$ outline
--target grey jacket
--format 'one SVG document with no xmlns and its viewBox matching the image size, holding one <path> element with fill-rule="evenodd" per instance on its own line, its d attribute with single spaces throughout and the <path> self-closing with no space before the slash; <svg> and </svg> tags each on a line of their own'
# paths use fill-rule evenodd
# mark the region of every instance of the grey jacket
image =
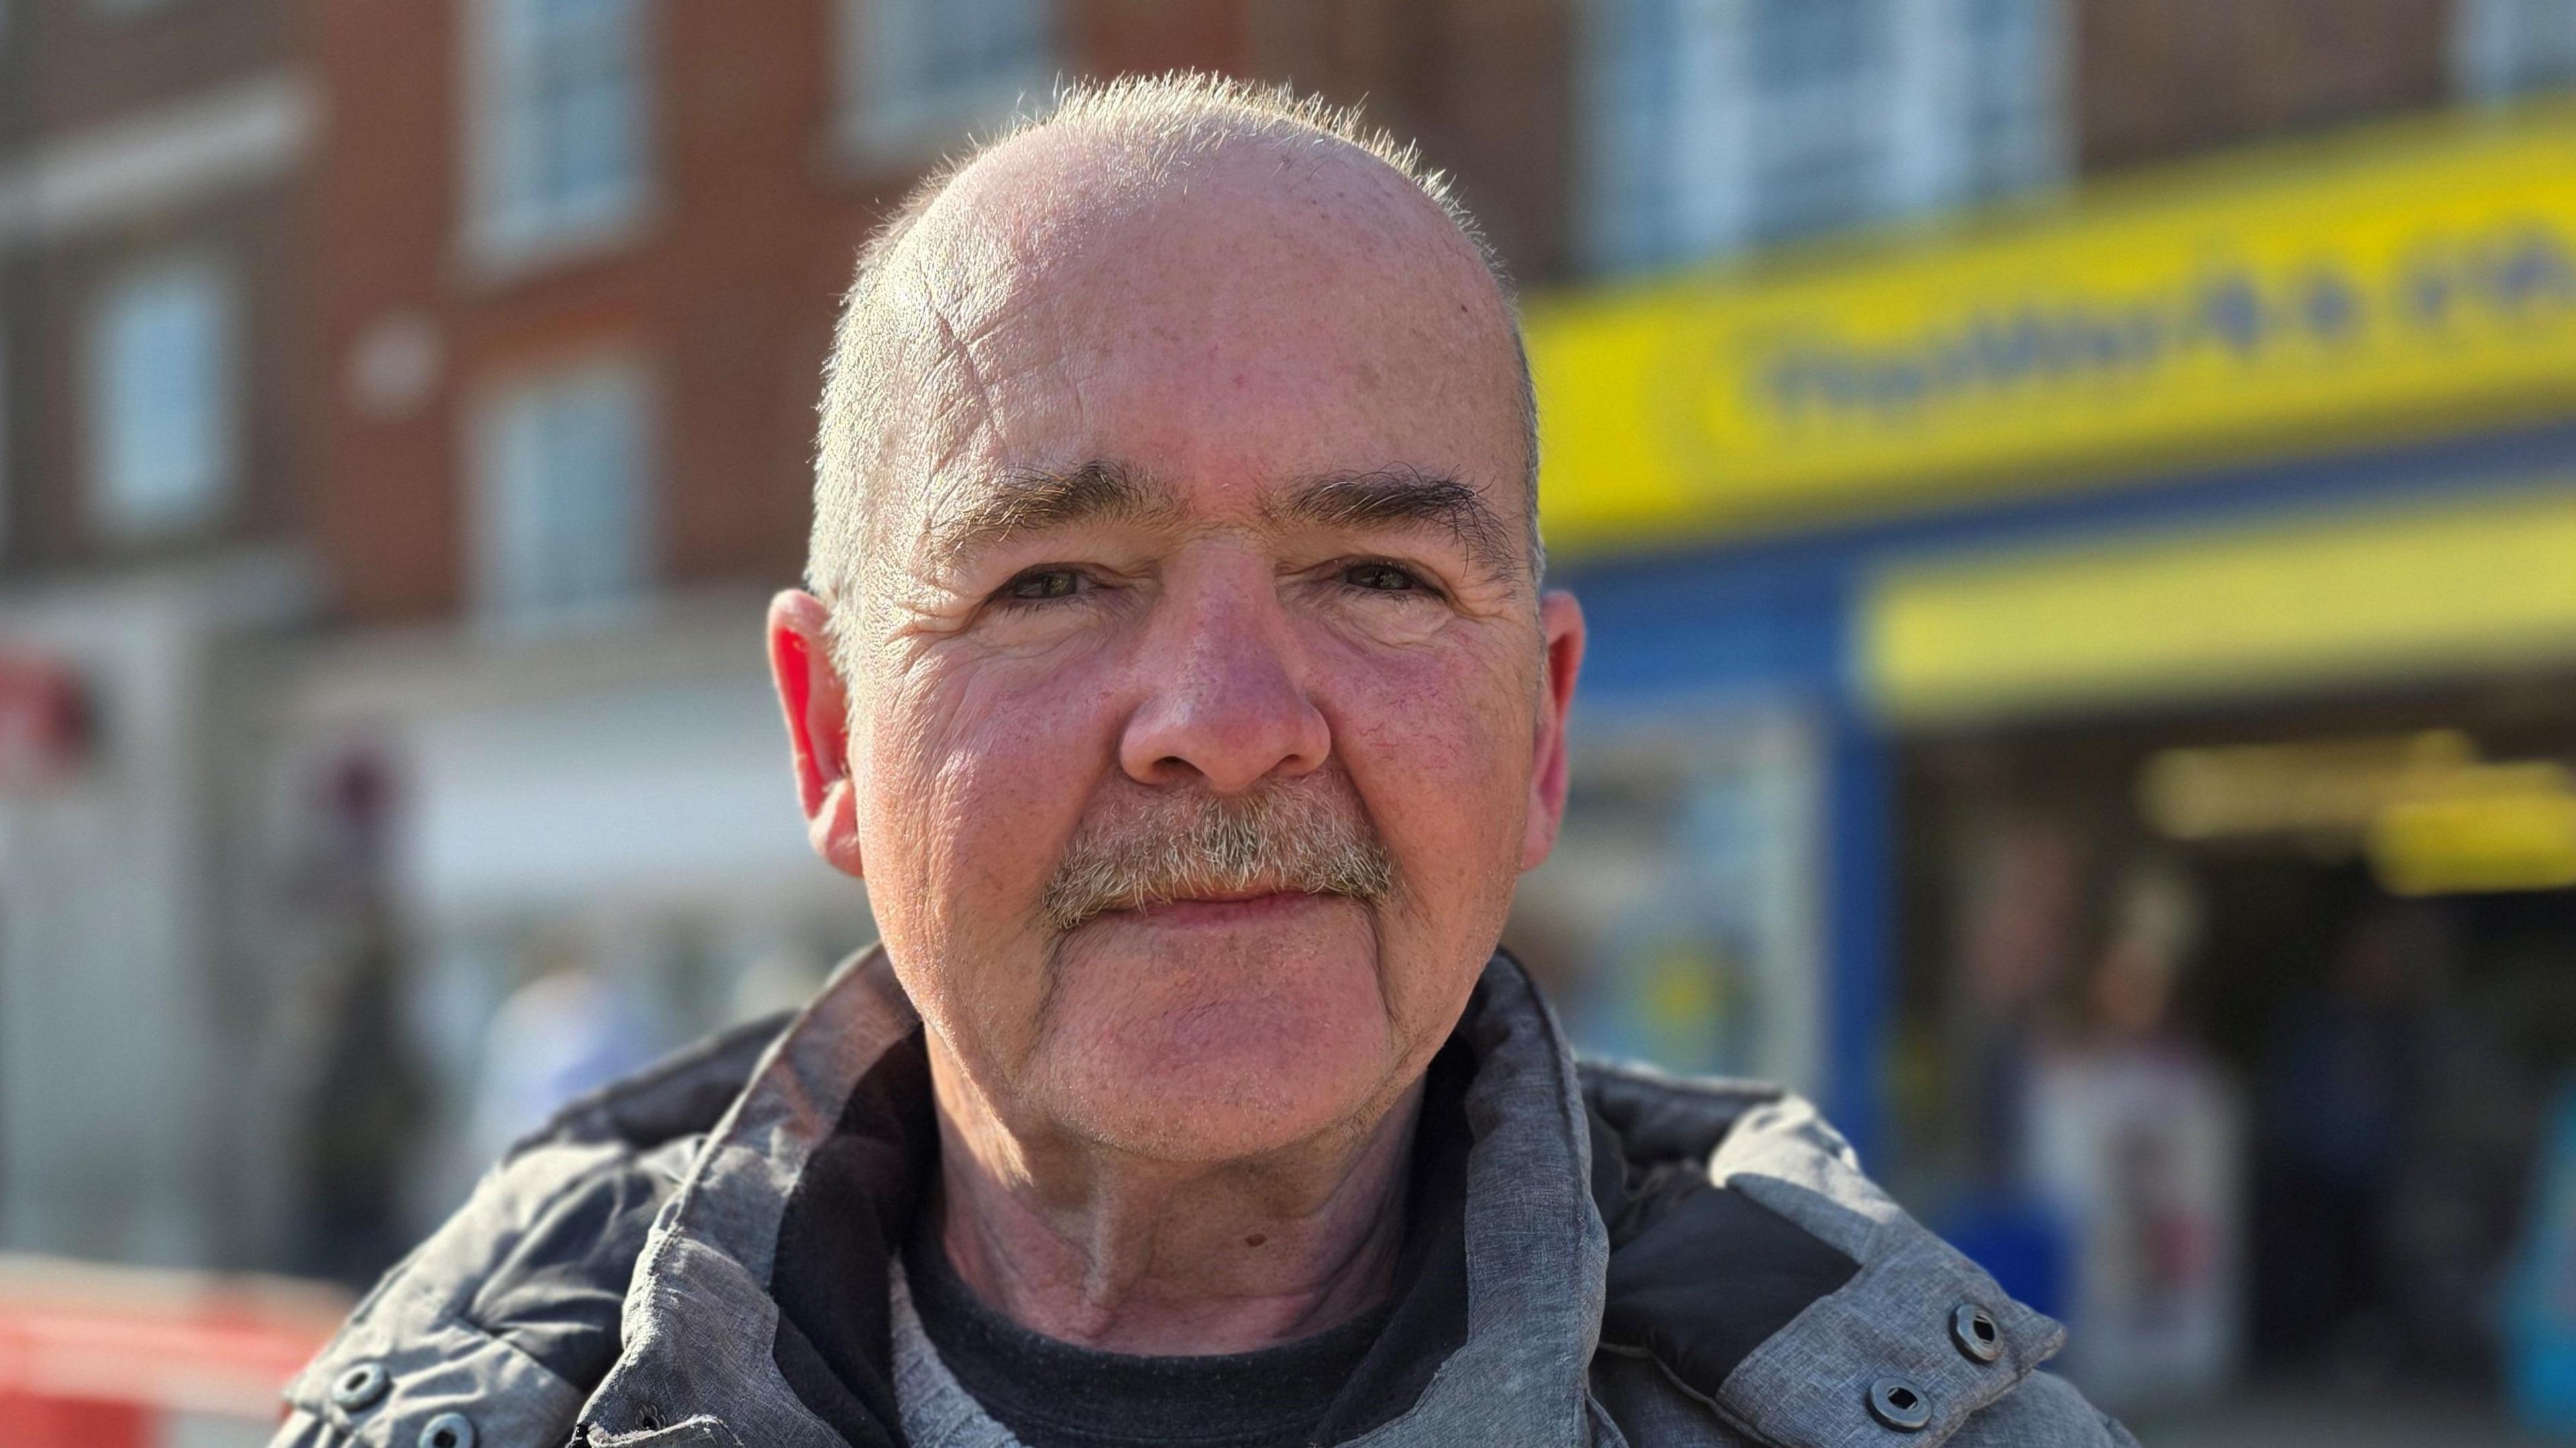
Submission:
<svg viewBox="0 0 2576 1448">
<path fill-rule="evenodd" d="M 1445 1293 L 1432 1266 L 1326 1423 L 1324 1440 L 1385 1447 L 1818 1448 L 1949 1443 L 1959 1448 L 2135 1448 L 2131 1436 L 2038 1366 L 2063 1342 L 2060 1326 L 2008 1299 L 1987 1275 L 1897 1209 L 1809 1105 L 1772 1089 L 1576 1062 L 1542 999 L 1515 963 L 1497 956 L 1458 1027 L 1463 1205 L 1447 1234 L 1457 1266 Z M 879 952 L 853 959 L 801 1014 L 726 1035 L 577 1105 L 506 1156 L 461 1211 L 372 1290 L 337 1337 L 292 1385 L 277 1448 L 557 1448 L 568 1443 L 715 1448 L 906 1448 L 883 1288 L 907 1212 L 931 1133 L 921 1028 Z M 840 1233 L 833 1272 L 774 1275 L 784 1241 L 799 1248 L 824 1225 Z M 816 1344 L 832 1337 L 871 1369 L 822 1373 Z M 829 1224 L 816 1221 L 817 1182 L 837 1183 Z"/>
</svg>

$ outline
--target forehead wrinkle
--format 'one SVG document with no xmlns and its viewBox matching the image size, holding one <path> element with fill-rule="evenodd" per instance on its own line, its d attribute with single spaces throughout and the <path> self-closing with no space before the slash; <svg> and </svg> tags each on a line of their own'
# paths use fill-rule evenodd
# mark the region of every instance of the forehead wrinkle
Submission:
<svg viewBox="0 0 2576 1448">
<path fill-rule="evenodd" d="M 1006 410 L 1031 374 L 1044 374 L 1054 396 L 1071 399 L 1086 429 L 1090 405 L 1071 378 L 1063 319 L 1042 287 L 1032 286 L 1027 256 L 987 235 L 946 235 L 926 226 L 907 236 L 878 291 L 888 310 L 908 314 L 909 322 L 890 321 L 883 344 L 899 355 L 889 372 L 909 371 L 928 384 L 911 390 L 911 406 L 889 406 L 880 421 L 880 470 L 922 480 L 897 492 L 910 494 L 919 538 L 953 532 L 990 481 L 965 460 L 1000 427 Z M 1025 356 L 995 355 L 994 342 L 1006 329 L 1041 317 L 1053 344 Z M 882 496 L 870 513 L 883 515 Z"/>
<path fill-rule="evenodd" d="M 1330 528 L 1373 528 L 1428 526 L 1450 534 L 1473 561 L 1500 577 L 1515 573 L 1519 562 L 1510 544 L 1512 532 L 1475 488 L 1453 478 L 1404 465 L 1372 470 L 1331 474 L 1303 481 L 1263 506 L 1273 521 L 1292 521 Z"/>
<path fill-rule="evenodd" d="M 926 422 L 934 426 L 952 425 L 959 413 L 972 412 L 967 428 L 992 425 L 997 416 L 997 390 L 1008 374 L 997 375 L 981 352 L 985 345 L 1032 303 L 1024 287 L 1011 285 L 1020 267 L 1017 258 L 992 246 L 990 238 L 963 236 L 943 238 L 933 237 L 910 246 L 904 279 L 916 298 L 921 321 L 917 340 L 929 354 L 926 373 L 951 375 L 949 385 L 935 389 Z"/>
<path fill-rule="evenodd" d="M 978 486 L 971 484 L 952 494 L 925 531 L 933 560 L 949 562 L 1021 535 L 1088 523 L 1169 519 L 1181 510 L 1177 497 L 1160 480 L 1113 460 L 1092 460 L 1064 469 L 1024 468 L 1007 471 Z"/>
</svg>

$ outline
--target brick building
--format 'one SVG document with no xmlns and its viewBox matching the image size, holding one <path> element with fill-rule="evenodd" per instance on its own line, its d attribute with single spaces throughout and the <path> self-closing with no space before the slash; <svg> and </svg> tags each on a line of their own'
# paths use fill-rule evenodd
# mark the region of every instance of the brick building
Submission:
<svg viewBox="0 0 2576 1448">
<path fill-rule="evenodd" d="M 306 216 L 321 113 L 294 0 L 21 0 L 0 23 L 0 678 L 0 834 L 0 1244 L 98 1255 L 188 1262 L 237 1256 L 245 1245 L 226 1230 L 256 1125 L 215 1109 L 259 1035 L 219 927 L 231 882 L 222 866 L 219 720 L 228 662 L 243 643 L 304 617 L 309 603 L 298 486 L 309 477 Z"/>
<path fill-rule="evenodd" d="M 680 1035 L 795 982 L 867 929 L 855 891 L 806 857 L 760 672 L 758 607 L 802 562 L 813 398 L 833 305 L 860 237 L 930 160 L 1059 76 L 1205 67 L 1355 99 L 1451 172 L 1515 273 L 1536 292 L 1913 219 L 2274 133 L 2548 84 L 2567 73 L 2576 35 L 2542 0 L 2369 0 L 2367 24 L 2337 0 L 1339 0 L 408 0 L 7 0 L 0 33 L 0 643 L 72 665 L 99 721 L 70 781 L 1 801 L 0 1242 L 122 1256 L 278 1261 L 314 1209 L 303 1134 L 333 1060 L 375 1039 L 325 1025 L 372 991 L 414 1051 L 453 1160 L 381 1161 L 413 1213 L 435 1210 L 508 1103 L 477 1124 L 488 1022 L 525 976 L 575 958 L 634 990 L 659 1035 Z M 103 1102 L 86 1147 L 32 1104 L 67 1093 Z M 246 1100 L 239 1127 L 157 1102 Z M 1808 1071 L 1822 1045 L 1787 1031 L 1780 1072 Z M 401 964 L 389 982 L 347 962 L 379 948 Z"/>
</svg>

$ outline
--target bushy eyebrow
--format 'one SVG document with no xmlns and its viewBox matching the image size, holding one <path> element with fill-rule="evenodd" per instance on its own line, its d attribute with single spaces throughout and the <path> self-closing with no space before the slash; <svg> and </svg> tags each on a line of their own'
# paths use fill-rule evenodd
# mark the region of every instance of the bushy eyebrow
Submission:
<svg viewBox="0 0 2576 1448">
<path fill-rule="evenodd" d="M 1324 528 L 1369 529 L 1428 527 L 1450 534 L 1473 562 L 1499 576 L 1508 576 L 1520 566 L 1511 542 L 1512 534 L 1477 490 L 1455 479 L 1401 465 L 1377 470 L 1326 475 L 1294 486 L 1265 509 L 1275 521 L 1299 522 Z"/>
<path fill-rule="evenodd" d="M 1176 494 L 1158 478 L 1114 460 L 1096 459 L 1063 469 L 1020 469 L 1004 473 L 953 501 L 930 525 L 927 536 L 930 557 L 945 566 L 1020 535 L 1096 523 L 1169 522 L 1185 511 Z M 1378 469 L 1330 474 L 1295 483 L 1262 506 L 1269 523 L 1351 530 L 1429 528 L 1452 537 L 1475 565 L 1506 577 L 1520 566 L 1509 529 L 1476 489 L 1451 477 L 1399 465 Z"/>
<path fill-rule="evenodd" d="M 1019 535 L 1083 524 L 1166 518 L 1179 512 L 1178 500 L 1158 481 L 1114 461 L 1094 460 L 1064 470 L 1022 469 L 1003 474 L 943 511 L 927 530 L 930 553 L 937 562 L 951 562 Z"/>
</svg>

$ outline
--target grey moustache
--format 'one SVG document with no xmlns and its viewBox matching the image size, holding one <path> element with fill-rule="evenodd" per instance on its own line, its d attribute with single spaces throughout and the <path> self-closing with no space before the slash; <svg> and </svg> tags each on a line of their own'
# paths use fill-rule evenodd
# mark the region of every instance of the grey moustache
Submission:
<svg viewBox="0 0 2576 1448">
<path fill-rule="evenodd" d="M 1075 837 L 1044 895 L 1043 909 L 1055 930 L 1067 932 L 1105 913 L 1209 896 L 1296 892 L 1344 896 L 1375 904 L 1393 890 L 1394 865 L 1361 812 L 1346 782 L 1286 784 L 1239 800 L 1196 793 L 1153 796 L 1115 818 L 1086 823 Z"/>
</svg>

